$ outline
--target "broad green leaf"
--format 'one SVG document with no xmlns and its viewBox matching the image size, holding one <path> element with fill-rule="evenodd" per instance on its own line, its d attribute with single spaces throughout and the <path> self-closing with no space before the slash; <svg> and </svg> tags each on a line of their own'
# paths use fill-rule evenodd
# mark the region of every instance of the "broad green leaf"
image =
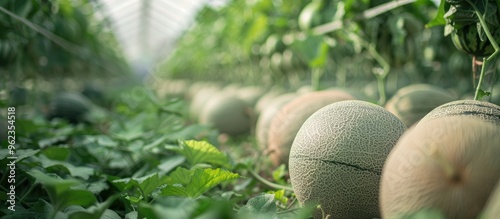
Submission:
<svg viewBox="0 0 500 219">
<path fill-rule="evenodd" d="M 430 28 L 436 26 L 446 25 L 446 20 L 444 19 L 445 11 L 445 0 L 441 0 L 437 12 L 436 16 L 429 22 L 425 25 L 426 28 Z"/>
<path fill-rule="evenodd" d="M 56 147 L 47 147 L 40 153 L 46 156 L 48 158 L 52 160 L 54 160 L 63 161 L 67 159 L 70 153 L 70 149 L 66 146 L 60 146 Z"/>
<path fill-rule="evenodd" d="M 208 168 L 204 169 L 199 168 L 190 170 L 187 170 L 183 168 L 178 168 L 167 181 L 168 182 L 167 186 L 161 189 L 161 194 L 165 196 L 175 196 L 196 198 L 202 195 L 215 186 L 226 181 L 234 179 L 239 178 L 239 175 L 225 170 Z"/>
<path fill-rule="evenodd" d="M 87 190 L 79 189 L 75 189 L 71 187 L 81 184 L 78 180 L 70 179 L 63 179 L 55 177 L 50 176 L 38 170 L 34 169 L 29 171 L 27 173 L 36 179 L 36 183 L 40 183 L 48 193 L 51 203 L 55 206 L 55 210 L 62 210 L 65 206 L 75 205 L 88 206 L 93 204 L 97 201 L 93 193 Z"/>
<path fill-rule="evenodd" d="M 246 205 L 240 208 L 238 212 L 238 216 L 245 218 L 277 218 L 277 207 L 275 203 L 275 199 L 273 194 L 263 194 L 249 199 Z"/>
<path fill-rule="evenodd" d="M 82 183 L 81 185 L 75 186 L 73 187 L 76 188 L 85 189 L 90 191 L 95 194 L 98 194 L 103 191 L 109 188 L 109 186 L 106 182 L 106 179 L 100 179 L 99 181 Z"/>
<path fill-rule="evenodd" d="M 187 187 L 188 191 L 191 195 L 191 197 L 197 197 L 203 194 L 215 186 L 226 181 L 234 179 L 239 178 L 238 174 L 230 172 L 226 170 L 219 169 L 212 169 L 206 168 L 208 169 L 195 169 L 191 182 Z"/>
<path fill-rule="evenodd" d="M 65 136 L 58 136 L 47 138 L 41 139 L 43 140 L 38 141 L 38 144 L 40 148 L 45 148 L 49 146 L 51 146 L 59 142 L 66 141 L 68 137 L 69 136 L 63 135 Z"/>
<path fill-rule="evenodd" d="M 10 214 L 2 216 L 2 219 L 14 219 L 35 218 L 48 218 L 51 213 L 54 209 L 52 205 L 46 201 L 42 199 L 38 199 L 38 202 L 33 205 L 28 209 L 24 208 L 20 205 L 16 206 L 16 211 L 14 212 L 9 212 L 13 214 Z"/>
<path fill-rule="evenodd" d="M 285 190 L 281 189 L 283 190 L 274 191 L 270 191 L 266 194 L 273 194 L 275 199 L 279 201 L 283 204 L 286 204 L 288 201 L 288 199 L 285 195 Z"/>
<path fill-rule="evenodd" d="M 118 214 L 115 212 L 108 209 L 115 200 L 117 199 L 118 195 L 114 195 L 114 196 L 109 197 L 105 202 L 96 204 L 86 209 L 85 208 L 75 209 L 75 211 L 69 212 L 65 212 L 70 216 L 67 218 L 72 219 L 102 219 L 106 218 L 111 219 L 120 218 Z"/>
<path fill-rule="evenodd" d="M 286 170 L 286 166 L 283 164 L 281 165 L 272 172 L 272 176 L 274 180 L 280 182 L 278 181 L 283 181 L 283 177 L 285 176 L 287 172 Z"/>
<path fill-rule="evenodd" d="M 94 169 L 89 167 L 79 166 L 75 166 L 69 162 L 53 160 L 49 159 L 43 155 L 37 157 L 37 161 L 39 161 L 43 167 L 47 169 L 54 168 L 59 168 L 63 169 L 67 172 L 72 176 L 75 177 L 79 177 L 83 179 L 88 180 L 90 176 L 94 175 Z"/>
<path fill-rule="evenodd" d="M 141 190 L 141 195 L 147 196 L 150 195 L 153 191 L 162 185 L 165 184 L 165 181 L 159 177 L 157 173 L 155 173 L 139 178 L 128 178 L 113 180 L 112 183 L 121 191 L 122 191 L 135 187 Z"/>
<path fill-rule="evenodd" d="M 20 149 L 15 151 L 15 157 L 17 157 L 16 162 L 18 162 L 28 157 L 30 157 L 36 154 L 41 150 L 37 149 L 35 150 L 31 149 Z M 7 149 L 1 149 L 0 152 L 0 160 L 7 159 L 5 158 L 10 157 L 13 156 L 9 154 L 9 150 Z"/>
<path fill-rule="evenodd" d="M 159 200 L 160 204 L 147 204 L 143 202 L 138 204 L 140 205 L 137 210 L 138 214 L 138 218 L 152 218 L 150 219 L 159 218 L 167 218 L 186 219 L 190 219 L 191 213 L 195 207 L 196 209 L 197 203 L 192 199 L 183 198 L 175 197 L 165 197 L 164 196 L 165 200 Z"/>
<path fill-rule="evenodd" d="M 183 186 L 187 186 L 190 183 L 193 172 L 187 169 L 183 168 L 178 168 L 170 174 L 167 178 L 166 182 L 171 185 L 179 184 Z"/>
<path fill-rule="evenodd" d="M 145 196 L 149 195 L 149 194 L 160 186 L 164 184 L 164 183 L 160 178 L 157 173 L 155 173 L 139 178 L 136 179 L 139 186 Z"/>
<path fill-rule="evenodd" d="M 205 141 L 188 140 L 181 143 L 181 149 L 180 153 L 185 156 L 188 162 L 193 166 L 197 164 L 205 163 L 223 167 L 228 168 L 230 167 L 227 156 L 216 148 L 216 147 Z"/>
<path fill-rule="evenodd" d="M 186 161 L 184 160 L 186 160 L 184 156 L 172 156 L 174 157 L 170 157 L 163 162 L 159 165 L 158 164 L 158 169 L 160 169 L 163 173 L 167 173 L 171 171 L 180 165 Z"/>
<path fill-rule="evenodd" d="M 308 63 L 309 67 L 315 67 L 319 68 L 324 67 L 328 58 L 329 47 L 328 43 L 324 40 L 322 36 L 310 35 L 303 39 L 298 39 L 293 42 L 291 46 L 299 55 L 301 59 Z"/>
<path fill-rule="evenodd" d="M 482 97 L 488 96 L 492 95 L 490 94 L 492 93 L 484 91 L 481 89 L 479 89 L 478 96 L 478 100 L 480 100 L 484 98 Z"/>
<path fill-rule="evenodd" d="M 97 200 L 93 193 L 87 190 L 81 189 L 70 189 L 65 191 L 64 191 L 62 195 L 57 199 L 55 206 L 61 207 L 65 206 L 64 207 L 73 205 L 77 205 L 86 207 L 91 205 L 97 202 Z"/>
<path fill-rule="evenodd" d="M 329 45 L 324 41 L 322 41 L 320 45 L 319 44 L 316 50 L 316 54 L 314 58 L 309 62 L 309 66 L 313 68 L 321 68 L 325 66 L 328 59 Z"/>
<path fill-rule="evenodd" d="M 101 136 L 97 136 L 96 139 L 97 143 L 99 146 L 114 147 L 118 146 L 118 142 L 117 142 L 108 136 L 104 135 L 99 135 Z"/>
<path fill-rule="evenodd" d="M 252 16 L 256 16 L 252 19 L 254 21 L 253 22 L 249 28 L 247 29 L 246 36 L 244 40 L 244 45 L 249 51 L 253 43 L 258 39 L 263 36 L 267 29 L 268 23 L 268 16 L 264 14 L 260 13 L 256 13 Z"/>
</svg>

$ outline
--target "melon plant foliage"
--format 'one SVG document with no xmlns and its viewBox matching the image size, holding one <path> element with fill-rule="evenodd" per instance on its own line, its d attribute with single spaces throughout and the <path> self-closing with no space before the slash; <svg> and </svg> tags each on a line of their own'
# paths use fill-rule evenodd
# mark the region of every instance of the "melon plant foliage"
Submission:
<svg viewBox="0 0 500 219">
<path fill-rule="evenodd" d="M 138 82 L 129 78 L 131 70 L 108 23 L 98 19 L 90 12 L 99 0 L 1 0 L 0 5 L 0 193 L 0 201 L 15 198 L 14 210 L 0 208 L 0 218 L 31 218 L 108 219 L 171 218 L 183 219 L 200 218 L 309 218 L 322 206 L 300 204 L 290 186 L 289 172 L 285 164 L 274 168 L 251 134 L 227 137 L 208 125 L 194 121 L 189 113 L 189 98 L 158 97 L 147 80 Z M 264 0 L 244 1 L 230 0 L 221 8 L 203 7 L 198 14 L 195 23 L 178 39 L 175 51 L 156 67 L 151 76 L 153 85 L 161 77 L 186 80 L 185 86 L 198 81 L 207 82 L 217 80 L 216 87 L 226 82 L 257 85 L 267 88 L 277 86 L 288 91 L 296 91 L 299 86 L 309 84 L 312 90 L 334 87 L 350 88 L 367 95 L 370 102 L 382 104 L 401 87 L 414 83 L 438 84 L 441 88 L 451 88 L 462 94 L 471 91 L 470 58 L 455 49 L 452 41 L 443 36 L 444 8 L 428 0 L 400 1 L 368 0 L 298 0 L 294 1 Z M 100 107 L 89 121 L 71 123 L 58 117 L 47 118 L 47 102 L 55 94 L 84 87 L 86 83 L 95 81 L 104 86 Z M 10 173 L 7 165 L 12 161 L 5 134 L 7 108 L 16 106 L 15 134 L 15 195 L 11 196 L 7 178 Z M 440 218 L 441 214 L 430 208 L 406 218 Z M 495 74 L 488 74 L 491 83 L 495 83 Z M 206 108 L 200 104 L 193 107 L 201 111 Z"/>
</svg>

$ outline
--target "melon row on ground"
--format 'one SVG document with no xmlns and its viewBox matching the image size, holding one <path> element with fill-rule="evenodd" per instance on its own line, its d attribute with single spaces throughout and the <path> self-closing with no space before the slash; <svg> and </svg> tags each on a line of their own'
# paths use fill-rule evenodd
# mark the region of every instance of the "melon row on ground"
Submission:
<svg viewBox="0 0 500 219">
<path fill-rule="evenodd" d="M 421 209 L 437 209 L 447 218 L 476 218 L 483 209 L 495 185 L 500 181 L 500 123 L 500 107 L 494 104 L 479 101 L 463 100 L 445 104 L 435 109 L 428 114 L 401 138 L 388 157 L 383 171 L 380 195 L 382 215 L 385 218 L 395 218 L 403 214 L 412 213 Z"/>
<path fill-rule="evenodd" d="M 361 101 L 348 100 L 334 103 L 320 109 L 307 119 L 300 129 L 293 143 L 290 155 L 290 177 L 294 191 L 301 203 L 312 203 L 321 205 L 321 210 L 316 211 L 315 218 L 321 218 L 325 215 L 329 215 L 333 218 L 398 218 L 413 214 L 423 210 L 435 210 L 445 218 L 475 218 L 484 208 L 493 191 L 500 178 L 500 106 L 486 102 L 461 100 L 444 104 L 432 110 L 416 125 L 405 131 L 405 125 L 397 118 L 386 110 L 376 105 Z M 499 207 L 490 201 L 487 213 Z"/>
</svg>

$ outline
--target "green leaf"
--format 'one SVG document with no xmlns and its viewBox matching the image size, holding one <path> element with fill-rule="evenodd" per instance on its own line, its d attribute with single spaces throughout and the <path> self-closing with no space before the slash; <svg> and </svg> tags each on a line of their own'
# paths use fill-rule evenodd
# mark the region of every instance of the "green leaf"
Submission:
<svg viewBox="0 0 500 219">
<path fill-rule="evenodd" d="M 440 4 L 438 8 L 436 16 L 424 26 L 427 28 L 430 28 L 436 26 L 446 25 L 446 20 L 444 19 L 445 11 L 445 0 L 441 0 Z"/>
<path fill-rule="evenodd" d="M 196 208 L 197 204 L 195 200 L 189 198 L 169 197 L 160 197 L 158 201 L 162 204 L 152 204 L 154 205 L 143 203 L 139 203 L 138 212 L 138 218 L 168 218 L 185 219 L 189 219 L 194 208 Z"/>
<path fill-rule="evenodd" d="M 169 182 L 167 186 L 161 189 L 161 194 L 165 196 L 172 196 L 187 197 L 196 198 L 202 195 L 218 184 L 234 179 L 239 178 L 239 175 L 225 170 L 208 168 L 204 169 L 199 168 L 190 170 L 187 170 L 183 168 L 179 168 L 173 172 L 169 179 L 166 181 Z"/>
<path fill-rule="evenodd" d="M 128 178 L 113 180 L 112 182 L 120 191 L 124 191 L 131 188 L 136 188 L 140 189 L 141 193 L 140 195 L 147 196 L 148 196 L 155 190 L 162 185 L 165 184 L 165 181 L 159 177 L 157 173 L 155 173 L 139 178 Z"/>
<path fill-rule="evenodd" d="M 190 141 L 185 141 L 181 143 L 181 149 L 180 153 L 185 156 L 190 165 L 193 166 L 197 164 L 205 163 L 223 167 L 228 168 L 231 166 L 228 161 L 227 155 L 218 150 L 218 149 L 209 143 L 205 141 L 188 140 Z"/>
<path fill-rule="evenodd" d="M 181 186 L 186 186 L 190 183 L 192 175 L 193 175 L 192 171 L 189 170 L 184 168 L 178 168 L 174 171 L 173 171 L 167 179 L 166 182 L 171 185 L 178 184 L 183 185 Z"/>
<path fill-rule="evenodd" d="M 273 194 L 275 199 L 279 201 L 283 204 L 286 204 L 288 202 L 288 198 L 285 195 L 285 190 L 281 189 L 283 190 L 274 191 L 270 191 L 266 193 L 269 194 Z"/>
<path fill-rule="evenodd" d="M 27 172 L 30 175 L 36 179 L 36 183 L 40 183 L 44 188 L 47 192 L 51 201 L 56 211 L 62 210 L 64 208 L 71 205 L 75 205 L 88 206 L 93 204 L 97 201 L 93 193 L 87 190 L 79 189 L 75 189 L 71 187 L 81 184 L 78 180 L 70 179 L 62 179 L 57 177 L 53 177 L 46 174 L 38 170 L 34 169 Z"/>
<path fill-rule="evenodd" d="M 245 218 L 277 218 L 277 207 L 275 203 L 275 199 L 273 194 L 263 194 L 258 196 L 257 196 L 250 199 L 245 206 L 241 207 L 238 212 L 238 216 Z"/>
<path fill-rule="evenodd" d="M 285 176 L 287 172 L 286 170 L 286 166 L 283 164 L 282 164 L 272 172 L 272 176 L 275 181 L 283 181 L 283 177 Z"/>
<path fill-rule="evenodd" d="M 35 150 L 31 149 L 18 149 L 20 150 L 16 150 L 16 152 L 15 156 L 17 157 L 16 162 L 18 162 L 28 157 L 30 157 L 37 154 L 40 150 L 39 149 Z M 0 160 L 6 159 L 6 158 L 11 156 L 8 149 L 1 149 L 0 152 Z"/>
<path fill-rule="evenodd" d="M 46 156 L 48 158 L 52 160 L 54 160 L 63 161 L 67 159 L 70 153 L 70 151 L 68 147 L 66 146 L 59 146 L 57 147 L 49 147 L 44 149 L 41 153 L 42 154 Z"/>
<path fill-rule="evenodd" d="M 114 195 L 114 196 L 109 197 L 105 202 L 94 205 L 86 209 L 84 208 L 75 209 L 74 211 L 64 211 L 70 216 L 67 218 L 72 219 L 98 219 L 109 218 L 107 219 L 121 218 L 117 213 L 108 209 L 115 200 L 117 199 L 118 195 Z"/>
<path fill-rule="evenodd" d="M 479 89 L 478 96 L 478 100 L 480 100 L 484 97 L 486 96 L 490 96 L 492 94 L 489 92 L 484 91 L 481 89 Z"/>
<path fill-rule="evenodd" d="M 171 171 L 180 165 L 186 161 L 184 160 L 186 160 L 184 156 L 172 156 L 174 157 L 170 157 L 165 161 L 159 165 L 158 164 L 158 169 L 160 169 L 163 173 L 167 173 Z"/>
<path fill-rule="evenodd" d="M 66 172 L 68 172 L 71 176 L 75 177 L 79 177 L 83 179 L 88 180 L 90 176 L 94 175 L 94 169 L 89 167 L 79 166 L 75 166 L 69 162 L 53 160 L 49 159 L 43 155 L 37 157 L 37 161 L 41 162 L 42 167 L 46 168 L 47 170 L 52 169 L 62 169 Z"/>
</svg>

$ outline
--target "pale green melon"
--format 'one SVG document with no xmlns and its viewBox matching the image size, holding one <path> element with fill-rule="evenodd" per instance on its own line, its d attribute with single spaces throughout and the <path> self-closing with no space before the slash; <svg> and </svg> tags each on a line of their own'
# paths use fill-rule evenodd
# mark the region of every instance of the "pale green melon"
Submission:
<svg viewBox="0 0 500 219">
<path fill-rule="evenodd" d="M 221 91 L 223 92 L 216 93 L 207 103 L 203 108 L 200 117 L 200 123 L 203 124 L 209 125 L 214 127 L 222 133 L 233 135 L 238 135 L 247 133 L 250 129 L 250 121 L 249 108 L 245 102 L 237 97 L 234 93 L 228 93 Z"/>
<path fill-rule="evenodd" d="M 201 109 L 202 111 L 206 106 L 206 105 L 214 94 L 215 94 L 221 90 L 218 86 L 207 86 L 198 90 L 198 92 L 194 95 L 189 107 L 190 117 L 195 121 L 199 121 L 199 117 L 201 113 Z"/>
<path fill-rule="evenodd" d="M 273 100 L 275 98 L 285 93 L 285 92 L 283 89 L 275 88 L 269 91 L 261 96 L 257 102 L 254 108 L 254 110 L 258 116 L 262 112 L 263 110 L 263 109 L 267 107 Z"/>
<path fill-rule="evenodd" d="M 484 219 L 497 219 L 500 214 L 500 180 L 499 180 L 495 188 L 495 189 L 488 200 L 487 204 L 483 212 L 483 215 Z"/>
<path fill-rule="evenodd" d="M 51 100 L 48 106 L 47 118 L 50 119 L 58 118 L 66 120 L 71 123 L 90 122 L 86 119 L 94 106 L 94 105 L 88 98 L 78 93 L 66 92 L 61 92 L 54 96 Z"/>
<path fill-rule="evenodd" d="M 424 209 L 436 209 L 445 215 L 445 218 L 476 218 L 483 208 L 496 183 L 500 178 L 500 125 L 494 122 L 490 122 L 479 118 L 475 111 L 467 111 L 477 116 L 452 114 L 423 120 L 403 135 L 388 157 L 383 169 L 380 190 L 380 205 L 382 218 L 392 219 Z"/>
<path fill-rule="evenodd" d="M 264 88 L 255 86 L 246 86 L 248 87 L 243 87 L 237 90 L 237 96 L 242 100 L 247 103 L 248 106 L 252 108 L 254 108 L 256 104 L 259 99 L 266 91 Z"/>
<path fill-rule="evenodd" d="M 429 112 L 423 119 L 422 117 L 422 122 L 435 119 L 437 118 L 453 116 L 463 116 L 472 117 L 483 120 L 483 121 L 492 122 L 500 125 L 500 106 L 487 102 L 483 101 L 469 100 L 459 100 L 451 102 L 442 105 Z"/>
<path fill-rule="evenodd" d="M 296 196 L 301 203 L 315 203 L 320 204 L 324 212 L 332 218 L 372 218 L 379 217 L 379 209 L 378 200 L 380 175 L 386 157 L 401 135 L 405 130 L 405 125 L 396 117 L 380 106 L 368 102 L 356 100 L 348 100 L 334 103 L 324 107 L 317 111 L 307 119 L 298 132 L 290 152 L 289 171 L 291 182 Z M 321 218 L 321 211 L 316 211 L 315 218 Z"/>
<path fill-rule="evenodd" d="M 394 96 L 386 103 L 385 107 L 387 110 L 395 115 L 408 127 L 417 122 L 433 109 L 443 104 L 453 101 L 457 99 L 452 92 L 446 90 L 439 87 L 427 84 L 415 84 L 399 89 Z"/>
<path fill-rule="evenodd" d="M 268 140 L 268 136 L 270 124 L 272 120 L 275 116 L 281 109 L 284 105 L 291 101 L 299 95 L 295 93 L 287 93 L 274 98 L 269 100 L 266 107 L 264 107 L 257 120 L 255 133 L 257 142 L 261 149 L 265 150 L 268 146 L 267 144 Z"/>
<path fill-rule="evenodd" d="M 306 93 L 301 95 L 285 105 L 273 118 L 269 127 L 268 140 L 268 148 L 272 162 L 277 166 L 281 164 L 287 164 L 289 152 L 296 134 L 306 119 L 319 109 L 327 105 L 338 101 L 355 99 L 353 96 L 346 92 L 341 90 L 326 90 L 324 91 L 319 91 Z"/>
</svg>

